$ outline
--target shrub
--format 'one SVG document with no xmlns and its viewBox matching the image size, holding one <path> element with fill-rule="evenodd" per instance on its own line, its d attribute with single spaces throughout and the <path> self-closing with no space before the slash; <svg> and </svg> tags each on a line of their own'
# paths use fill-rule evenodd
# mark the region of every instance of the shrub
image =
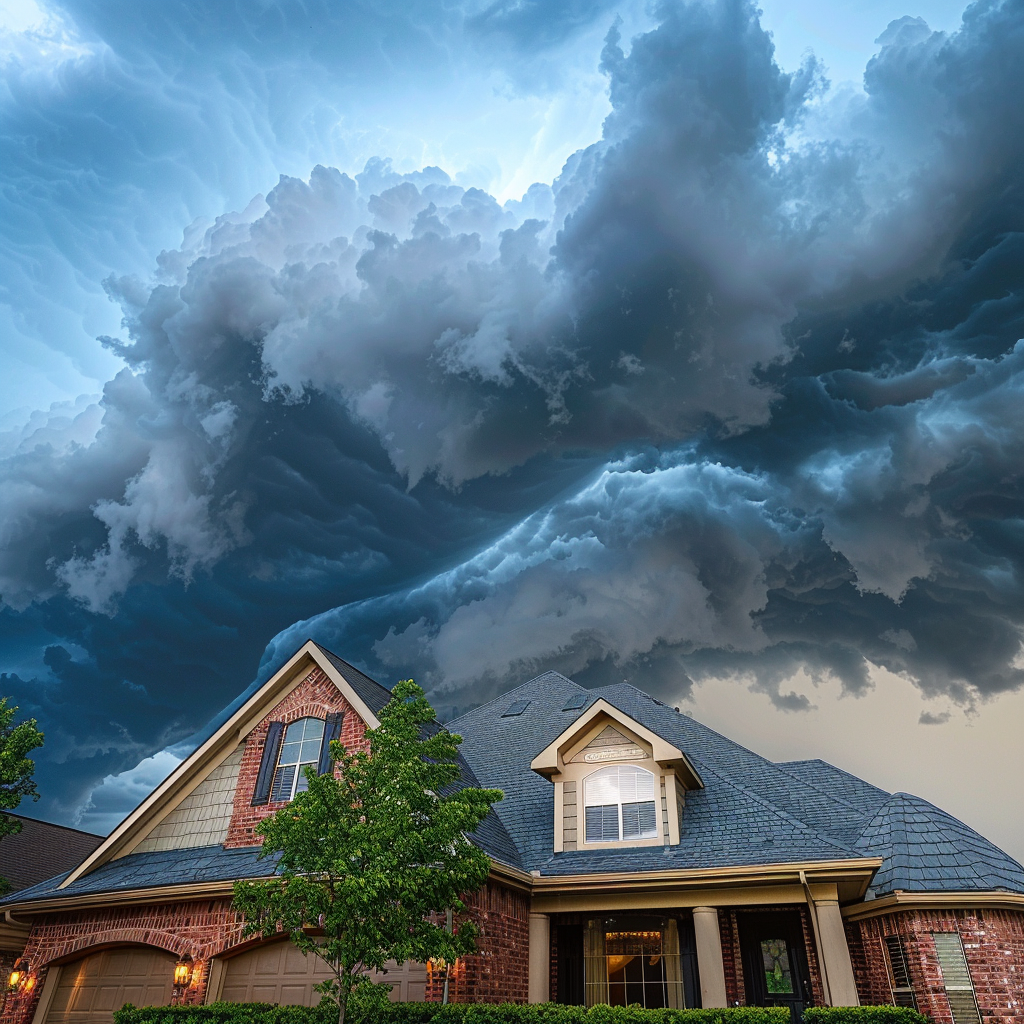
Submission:
<svg viewBox="0 0 1024 1024">
<path fill-rule="evenodd" d="M 880 1006 L 836 1007 L 817 1007 L 804 1010 L 804 1024 L 928 1024 L 928 1018 L 913 1008 L 886 1005 Z"/>
<path fill-rule="evenodd" d="M 790 1024 L 790 1012 L 784 1008 L 741 1007 L 723 1009 L 644 1009 L 638 1006 L 616 1007 L 601 1005 L 590 1008 L 549 1003 L 536 1005 L 504 1004 L 441 1004 L 420 1002 L 416 1003 L 390 1003 L 384 1007 L 353 1005 L 347 1024 Z M 114 1024 L 337 1024 L 337 1007 L 329 1002 L 313 1008 L 269 1004 L 227 1003 L 221 1002 L 202 1006 L 138 1007 L 128 1004 L 114 1013 Z M 876 1024 L 868 1017 L 855 1021 L 816 1021 L 815 1024 Z M 908 1019 L 884 1019 L 877 1024 L 916 1024 Z"/>
</svg>

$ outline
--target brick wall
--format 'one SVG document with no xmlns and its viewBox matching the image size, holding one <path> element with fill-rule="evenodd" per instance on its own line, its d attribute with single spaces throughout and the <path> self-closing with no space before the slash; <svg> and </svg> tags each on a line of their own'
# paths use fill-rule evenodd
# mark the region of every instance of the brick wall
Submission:
<svg viewBox="0 0 1024 1024">
<path fill-rule="evenodd" d="M 482 890 L 467 900 L 468 912 L 455 920 L 472 920 L 480 929 L 477 941 L 479 953 L 459 959 L 449 977 L 449 1001 L 492 1003 L 507 1002 L 526 1003 L 528 995 L 528 945 L 529 895 L 493 882 L 488 882 Z M 444 973 L 432 969 L 428 976 L 427 1001 L 440 1001 L 443 993 Z"/>
<path fill-rule="evenodd" d="M 33 987 L 8 999 L 0 1018 L 0 1024 L 26 1024 L 31 1020 L 50 964 L 74 958 L 76 953 L 125 943 L 157 947 L 179 956 L 187 954 L 196 962 L 193 984 L 176 1003 L 201 1003 L 205 997 L 210 957 L 239 943 L 242 938 L 242 918 L 230 907 L 230 898 L 165 904 L 114 907 L 49 915 L 37 918 L 23 954 L 31 963 Z"/>
<path fill-rule="evenodd" d="M 931 933 L 958 932 L 962 941 L 981 1015 L 985 1024 L 1024 1024 L 1024 913 L 999 910 L 937 910 L 933 911 L 907 911 L 877 917 L 848 925 L 858 989 L 863 1003 L 892 1003 L 884 941 L 885 936 L 897 935 L 902 939 L 918 1008 L 937 1024 L 953 1024 Z"/>
<path fill-rule="evenodd" d="M 269 725 L 273 720 L 287 724 L 305 717 L 323 718 L 330 712 L 344 712 L 341 741 L 348 751 L 366 750 L 365 724 L 355 710 L 321 669 L 315 667 L 298 686 L 254 728 L 247 738 L 239 770 L 231 819 L 225 843 L 226 848 L 259 845 L 252 829 L 263 819 L 284 806 L 283 802 L 271 802 L 254 808 L 251 804 Z"/>
</svg>

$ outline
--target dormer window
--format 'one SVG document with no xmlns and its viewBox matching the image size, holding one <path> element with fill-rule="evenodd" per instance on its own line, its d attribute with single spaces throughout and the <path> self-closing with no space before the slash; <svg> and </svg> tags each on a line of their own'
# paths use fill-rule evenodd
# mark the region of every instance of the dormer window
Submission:
<svg viewBox="0 0 1024 1024">
<path fill-rule="evenodd" d="M 584 778 L 585 842 L 593 843 L 658 838 L 658 829 L 655 796 L 656 792 L 655 775 L 637 765 L 612 765 L 597 771 Z"/>
<path fill-rule="evenodd" d="M 323 742 L 325 722 L 321 719 L 303 718 L 292 723 L 287 727 L 281 747 L 271 793 L 271 801 L 291 801 L 296 793 L 305 791 L 309 786 L 303 770 L 307 766 L 316 769 L 320 759 Z"/>
</svg>

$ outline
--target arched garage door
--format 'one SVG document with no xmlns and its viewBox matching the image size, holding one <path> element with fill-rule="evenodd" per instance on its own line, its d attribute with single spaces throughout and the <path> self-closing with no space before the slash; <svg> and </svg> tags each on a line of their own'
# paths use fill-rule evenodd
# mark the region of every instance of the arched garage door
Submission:
<svg viewBox="0 0 1024 1024">
<path fill-rule="evenodd" d="M 137 1006 L 168 1005 L 171 1001 L 175 956 L 164 951 L 149 948 L 125 947 L 98 952 L 63 966 L 45 1018 L 45 1024 L 110 1024 L 113 1012 L 128 1001 Z"/>
<path fill-rule="evenodd" d="M 320 959 L 312 955 L 306 957 L 288 940 L 254 948 L 225 961 L 223 984 L 220 997 L 223 1001 L 242 1002 L 263 1002 L 307 1006 L 316 1005 L 322 997 L 314 989 L 315 985 L 333 976 Z M 385 976 L 374 977 L 393 986 L 389 997 L 394 1001 L 424 1001 L 427 976 L 425 965 L 412 963 L 400 965 L 391 963 Z"/>
</svg>

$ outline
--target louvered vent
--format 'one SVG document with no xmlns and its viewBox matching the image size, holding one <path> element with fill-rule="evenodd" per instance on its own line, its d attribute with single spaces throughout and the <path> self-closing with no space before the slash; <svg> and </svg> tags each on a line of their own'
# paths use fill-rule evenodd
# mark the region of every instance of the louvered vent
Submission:
<svg viewBox="0 0 1024 1024">
<path fill-rule="evenodd" d="M 946 932 L 932 935 L 954 1024 L 981 1024 L 974 990 L 961 940 L 958 933 Z"/>
<path fill-rule="evenodd" d="M 898 935 L 885 936 L 885 943 L 889 960 L 894 1005 L 916 1009 L 916 1001 L 911 983 L 909 969 L 902 941 Z"/>
</svg>

